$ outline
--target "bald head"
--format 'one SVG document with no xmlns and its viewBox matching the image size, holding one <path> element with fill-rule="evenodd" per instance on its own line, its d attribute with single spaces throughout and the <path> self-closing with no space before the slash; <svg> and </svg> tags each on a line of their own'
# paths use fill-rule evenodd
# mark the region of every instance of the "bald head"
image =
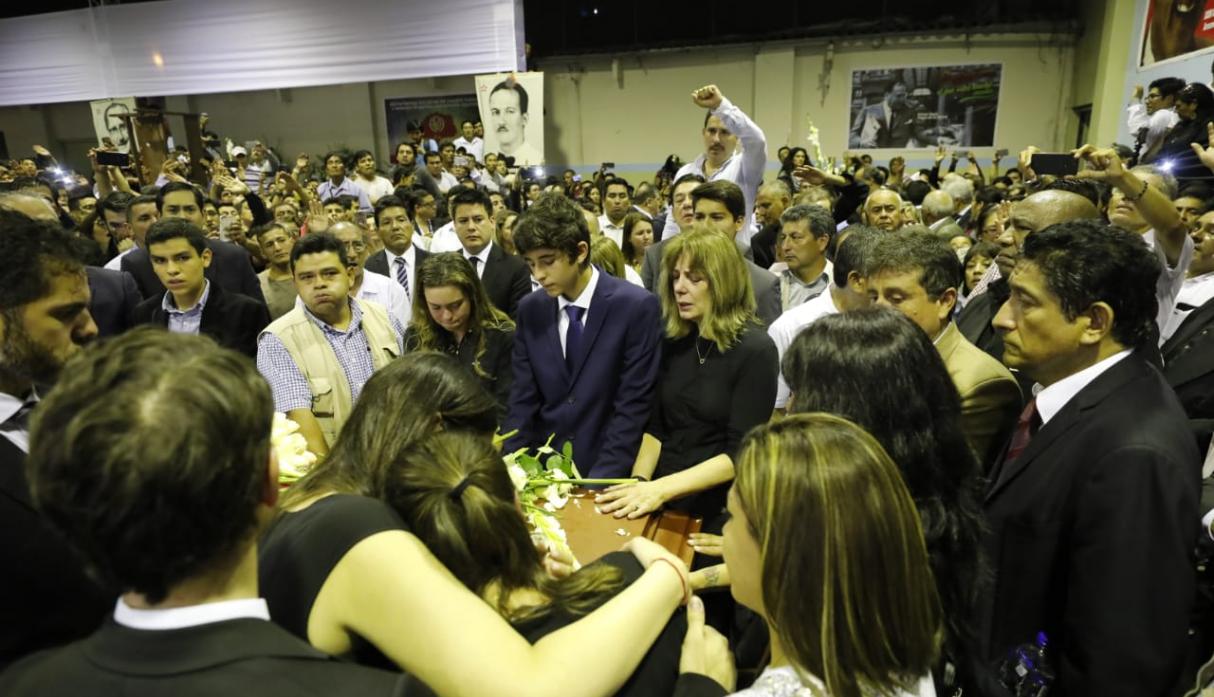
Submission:
<svg viewBox="0 0 1214 697">
<path fill-rule="evenodd" d="M 1085 219 L 1096 219 L 1100 217 L 1099 211 L 1090 200 L 1079 194 L 1067 191 L 1046 190 L 1030 195 L 1012 207 L 1010 225 L 1017 249 L 1022 249 L 1026 237 L 1030 234 L 1041 231 L 1055 224 L 1067 221 Z"/>
<path fill-rule="evenodd" d="M 356 272 L 356 278 L 360 278 L 363 270 L 363 265 L 368 255 L 366 243 L 366 234 L 364 229 L 356 223 L 341 221 L 330 226 L 327 231 L 334 236 L 345 247 L 348 261 L 350 265 Z"/>
<path fill-rule="evenodd" d="M 59 224 L 59 218 L 51 203 L 40 196 L 24 193 L 7 193 L 0 196 L 0 209 L 8 210 L 22 214 L 35 220 L 44 221 Z"/>
<path fill-rule="evenodd" d="M 898 193 L 889 189 L 879 188 L 871 193 L 866 200 L 863 209 L 865 222 L 869 225 L 889 232 L 894 231 L 901 227 L 903 223 L 902 212 L 902 198 Z"/>
</svg>

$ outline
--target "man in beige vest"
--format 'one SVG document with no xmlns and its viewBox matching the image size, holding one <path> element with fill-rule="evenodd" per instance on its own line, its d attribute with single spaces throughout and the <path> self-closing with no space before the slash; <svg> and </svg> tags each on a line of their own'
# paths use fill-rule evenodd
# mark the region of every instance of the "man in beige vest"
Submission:
<svg viewBox="0 0 1214 697">
<path fill-rule="evenodd" d="M 326 454 L 339 433 L 366 381 L 379 369 L 402 353 L 403 326 L 379 304 L 349 297 L 352 270 L 344 246 L 329 233 L 314 233 L 301 238 L 291 251 L 291 272 L 302 303 L 269 325 L 258 338 L 257 368 L 272 388 L 276 408 L 298 423 L 311 451 L 320 456 Z"/>
</svg>

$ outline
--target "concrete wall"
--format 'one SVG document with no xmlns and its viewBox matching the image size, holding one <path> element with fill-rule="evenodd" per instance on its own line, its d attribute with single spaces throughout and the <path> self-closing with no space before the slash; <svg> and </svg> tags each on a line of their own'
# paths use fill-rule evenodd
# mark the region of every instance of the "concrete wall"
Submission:
<svg viewBox="0 0 1214 697">
<path fill-rule="evenodd" d="M 995 145 L 1015 152 L 1029 143 L 1051 150 L 1066 146 L 1070 106 L 1092 100 L 1075 94 L 1076 53 L 1073 36 L 991 35 L 883 40 L 878 46 L 870 42 L 835 43 L 830 61 L 826 42 L 779 43 L 655 52 L 612 57 L 548 58 L 537 67 L 547 74 L 545 97 L 547 157 L 550 165 L 591 171 L 604 161 L 617 162 L 617 171 L 649 174 L 672 152 L 688 160 L 703 150 L 699 132 L 703 113 L 690 102 L 690 90 L 708 83 L 718 84 L 729 98 L 747 111 L 766 132 L 773 166 L 778 145 L 806 143 L 809 118 L 820 131 L 824 155 L 839 155 L 846 147 L 851 78 L 853 69 L 1000 62 L 1004 67 Z M 291 158 L 300 151 L 319 153 L 336 146 L 370 147 L 385 156 L 389 150 L 382 101 L 390 97 L 472 93 L 471 76 L 178 97 L 170 99 L 169 108 L 208 112 L 216 129 L 235 140 L 263 139 Z M 37 108 L 0 108 L 0 124 L 12 154 L 26 153 L 35 142 L 45 145 L 74 163 L 93 138 L 87 103 L 66 103 Z M 912 166 L 931 157 L 927 150 L 909 154 Z M 993 149 L 978 150 L 979 157 L 987 157 Z"/>
</svg>

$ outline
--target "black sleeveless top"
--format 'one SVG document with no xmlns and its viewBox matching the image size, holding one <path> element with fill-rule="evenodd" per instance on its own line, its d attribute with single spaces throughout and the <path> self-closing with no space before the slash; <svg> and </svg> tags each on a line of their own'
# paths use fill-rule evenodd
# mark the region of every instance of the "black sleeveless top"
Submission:
<svg viewBox="0 0 1214 697">
<path fill-rule="evenodd" d="M 395 511 L 379 500 L 363 496 L 336 494 L 317 501 L 302 511 L 282 513 L 263 534 L 258 549 L 260 595 L 266 599 L 272 621 L 306 642 L 309 616 L 318 593 L 331 572 L 348 551 L 364 539 L 386 530 L 406 530 L 405 526 Z M 352 635 L 351 659 L 358 664 L 396 671 L 402 670 L 369 642 L 357 635 Z"/>
</svg>

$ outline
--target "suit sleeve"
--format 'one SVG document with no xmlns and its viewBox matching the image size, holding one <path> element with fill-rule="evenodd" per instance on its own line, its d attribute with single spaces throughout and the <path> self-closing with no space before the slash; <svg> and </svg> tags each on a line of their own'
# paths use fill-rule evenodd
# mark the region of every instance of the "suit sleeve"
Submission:
<svg viewBox="0 0 1214 697">
<path fill-rule="evenodd" d="M 512 360 L 512 348 L 514 336 L 513 331 L 504 331 L 499 340 L 506 345 L 496 355 L 496 364 L 487 367 L 487 371 L 494 377 L 493 395 L 500 406 L 500 413 L 504 414 L 505 409 L 509 402 L 514 378 Z"/>
<path fill-rule="evenodd" d="M 1004 439 L 1008 436 L 1017 419 L 1021 406 L 1021 393 L 1014 379 L 1002 375 L 982 382 L 962 396 L 961 411 L 962 428 L 969 443 L 985 469 L 992 465 L 997 455 L 997 449 L 1002 448 Z"/>
<path fill-rule="evenodd" d="M 511 386 L 506 418 L 501 429 L 504 434 L 517 429 L 518 433 L 505 443 L 505 450 L 509 452 L 520 447 L 536 445 L 533 435 L 534 424 L 541 401 L 535 374 L 528 353 L 527 338 L 529 334 L 526 328 L 527 315 L 525 310 L 519 312 L 511 355 L 513 381 Z"/>
<path fill-rule="evenodd" d="M 662 331 L 659 302 L 655 295 L 644 296 L 627 315 L 627 324 L 619 381 L 616 391 L 611 419 L 607 422 L 596 468 L 603 468 L 605 476 L 628 476 L 635 461 L 643 433 L 648 422 L 660 364 Z"/>
<path fill-rule="evenodd" d="M 234 289 L 238 292 L 257 301 L 263 305 L 267 304 L 256 274 L 253 268 L 250 254 L 242 248 L 236 248 L 239 250 L 241 263 L 235 263 L 234 273 L 238 275 L 238 288 Z"/>
<path fill-rule="evenodd" d="M 1096 463 L 1086 481 L 1077 482 L 1075 519 L 1071 531 L 1071 554 L 1065 616 L 1066 641 L 1059 647 L 1057 671 L 1062 693 L 1081 695 L 1129 695 L 1164 694 L 1172 687 L 1184 657 L 1189 613 L 1195 593 L 1192 553 L 1198 528 L 1198 462 L 1181 461 L 1177 456 L 1146 443 L 1114 450 Z"/>
<path fill-rule="evenodd" d="M 656 243 L 646 250 L 643 259 L 641 272 L 642 282 L 645 288 L 651 292 L 656 292 L 655 288 L 660 274 L 660 258 Z"/>
<path fill-rule="evenodd" d="M 770 283 L 763 288 L 755 288 L 757 306 L 756 314 L 765 327 L 774 323 L 782 313 L 782 305 L 779 284 L 779 277 L 773 277 Z"/>
<path fill-rule="evenodd" d="M 753 428 L 767 422 L 771 417 L 772 405 L 776 397 L 778 372 L 778 356 L 774 343 L 763 330 L 754 327 L 753 343 L 746 348 L 748 355 L 741 356 L 740 371 L 734 382 L 727 427 L 725 453 L 735 460 L 743 437 Z"/>
<path fill-rule="evenodd" d="M 510 279 L 510 294 L 509 296 L 507 314 L 512 318 L 516 317 L 518 310 L 518 306 L 521 299 L 531 292 L 530 273 L 526 265 L 519 263 L 515 268 Z"/>
<path fill-rule="evenodd" d="M 245 320 L 242 324 L 242 331 L 239 340 L 240 344 L 237 350 L 255 360 L 257 355 L 258 338 L 262 330 L 270 324 L 271 320 L 268 309 L 264 304 L 255 303 L 246 303 L 244 312 Z"/>
<path fill-rule="evenodd" d="M 120 271 L 121 279 L 122 319 L 126 324 L 120 329 L 120 333 L 135 326 L 134 317 L 135 309 L 143 301 L 133 276 L 129 272 Z"/>
<path fill-rule="evenodd" d="M 272 217 L 269 213 L 262 199 L 255 193 L 251 192 L 245 196 L 245 202 L 249 209 L 252 216 L 254 226 L 260 226 L 272 221 Z"/>
</svg>

